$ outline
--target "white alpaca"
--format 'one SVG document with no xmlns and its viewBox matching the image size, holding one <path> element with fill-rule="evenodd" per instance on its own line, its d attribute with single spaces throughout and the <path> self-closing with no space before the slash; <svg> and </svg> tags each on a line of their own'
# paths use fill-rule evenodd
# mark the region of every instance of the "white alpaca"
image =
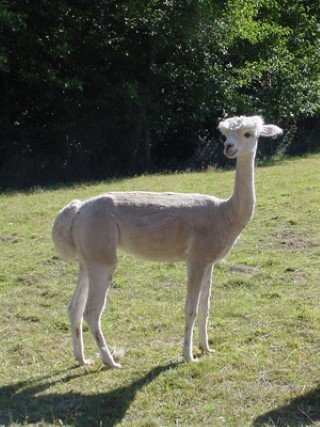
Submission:
<svg viewBox="0 0 320 427">
<path fill-rule="evenodd" d="M 283 130 L 273 125 L 264 125 L 263 119 L 258 116 L 248 117 L 242 116 L 223 120 L 219 125 L 219 129 L 226 138 L 224 145 L 224 153 L 229 158 L 237 158 L 235 186 L 232 196 L 225 201 L 212 196 L 196 194 L 135 192 L 106 193 L 83 202 L 75 200 L 60 211 L 53 226 L 52 236 L 56 249 L 63 257 L 71 259 L 77 256 L 79 261 L 79 272 L 78 283 L 68 308 L 71 325 L 74 355 L 79 364 L 87 364 L 84 354 L 82 331 L 82 320 L 85 319 L 99 348 L 102 361 L 114 369 L 122 366 L 115 362 L 102 333 L 100 321 L 107 294 L 117 262 L 117 247 L 136 256 L 155 261 L 166 262 L 185 261 L 188 269 L 187 292 L 185 308 L 185 327 L 183 347 L 183 358 L 189 362 L 194 360 L 192 352 L 194 321 L 198 311 L 199 347 L 204 355 L 213 352 L 209 347 L 207 330 L 213 266 L 229 252 L 241 232 L 253 215 L 255 204 L 254 173 L 254 162 L 259 135 L 274 136 L 281 134 Z"/>
</svg>

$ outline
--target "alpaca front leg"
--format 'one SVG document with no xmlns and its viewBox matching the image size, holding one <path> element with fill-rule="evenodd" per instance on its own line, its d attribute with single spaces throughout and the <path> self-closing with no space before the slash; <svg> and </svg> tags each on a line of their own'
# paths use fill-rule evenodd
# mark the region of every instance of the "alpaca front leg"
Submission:
<svg viewBox="0 0 320 427">
<path fill-rule="evenodd" d="M 183 347 L 183 356 L 186 362 L 191 362 L 195 360 L 193 356 L 192 350 L 193 346 L 193 333 L 195 318 L 197 313 L 202 279 L 203 275 L 203 268 L 198 264 L 188 264 L 188 276 L 187 295 L 185 307 L 185 327 Z"/>
<path fill-rule="evenodd" d="M 107 267 L 95 266 L 95 268 L 90 269 L 89 276 L 89 291 L 84 316 L 86 321 L 99 349 L 102 362 L 112 368 L 121 368 L 120 364 L 115 362 L 113 357 L 105 340 L 101 327 L 101 317 L 106 300 L 107 292 L 111 284 L 114 267 Z"/>
<path fill-rule="evenodd" d="M 209 312 L 210 306 L 210 297 L 211 293 L 212 281 L 213 266 L 209 266 L 206 270 L 202 283 L 200 296 L 199 303 L 198 317 L 199 335 L 199 347 L 203 355 L 204 354 L 210 354 L 216 352 L 209 348 L 208 339 L 208 332 L 207 334 Z"/>
<path fill-rule="evenodd" d="M 83 318 L 83 314 L 85 306 L 87 300 L 88 290 L 88 280 L 87 273 L 83 265 L 79 262 L 79 269 L 78 282 L 72 298 L 70 303 L 68 307 L 68 313 L 70 321 L 73 348 L 74 358 L 80 365 L 84 365 L 90 363 L 90 361 L 85 359 L 84 353 L 83 336 L 82 326 Z"/>
</svg>

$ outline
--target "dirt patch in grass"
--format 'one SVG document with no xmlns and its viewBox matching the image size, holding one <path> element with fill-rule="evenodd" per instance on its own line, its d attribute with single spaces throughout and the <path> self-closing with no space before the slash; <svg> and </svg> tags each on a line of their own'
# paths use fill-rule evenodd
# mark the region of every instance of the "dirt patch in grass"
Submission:
<svg viewBox="0 0 320 427">
<path fill-rule="evenodd" d="M 281 231 L 274 234 L 272 236 L 275 240 L 277 245 L 284 249 L 288 249 L 292 250 L 299 249 L 308 249 L 313 248 L 319 246 L 319 244 L 311 240 L 306 236 L 302 233 L 295 232 L 291 230 L 284 230 L 286 231 Z"/>
<path fill-rule="evenodd" d="M 29 286 L 33 285 L 39 282 L 44 276 L 40 274 L 36 274 L 30 273 L 31 274 L 26 274 L 17 278 L 17 282 L 22 285 Z"/>
<path fill-rule="evenodd" d="M 230 267 L 230 272 L 236 274 L 241 273 L 239 274 L 254 275 L 260 272 L 258 267 L 249 266 L 244 264 L 239 264 Z"/>
<path fill-rule="evenodd" d="M 11 235 L 9 235 L 1 237 L 0 238 L 0 242 L 5 243 L 17 243 L 19 240 L 15 234 Z"/>
</svg>

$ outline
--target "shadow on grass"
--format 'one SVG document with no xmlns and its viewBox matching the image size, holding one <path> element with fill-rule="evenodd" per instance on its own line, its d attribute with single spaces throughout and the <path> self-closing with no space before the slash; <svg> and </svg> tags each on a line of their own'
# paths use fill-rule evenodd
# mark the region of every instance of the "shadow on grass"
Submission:
<svg viewBox="0 0 320 427">
<path fill-rule="evenodd" d="M 256 418 L 251 426 L 258 427 L 266 426 L 289 427 L 302 427 L 314 425 L 316 422 L 320 421 L 320 385 L 317 388 L 303 395 L 290 400 L 287 404 L 272 410 Z"/>
<path fill-rule="evenodd" d="M 154 368 L 145 375 L 127 386 L 120 387 L 109 392 L 90 395 L 70 392 L 62 394 L 56 393 L 47 393 L 48 389 L 56 384 L 69 382 L 83 376 L 94 376 L 95 372 L 86 372 L 76 373 L 62 371 L 43 377 L 37 380 L 22 381 L 11 385 L 0 387 L 0 425 L 7 426 L 14 424 L 21 424 L 25 425 L 38 423 L 81 426 L 114 426 L 122 420 L 139 390 L 146 386 L 162 373 L 178 366 L 178 362 Z"/>
</svg>

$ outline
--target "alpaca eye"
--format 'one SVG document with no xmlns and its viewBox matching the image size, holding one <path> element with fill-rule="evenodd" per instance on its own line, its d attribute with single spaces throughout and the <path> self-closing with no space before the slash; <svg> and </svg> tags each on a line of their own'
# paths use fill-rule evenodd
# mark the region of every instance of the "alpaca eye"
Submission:
<svg viewBox="0 0 320 427">
<path fill-rule="evenodd" d="M 251 137 L 251 133 L 247 132 L 243 134 L 245 135 L 244 136 L 247 138 Z"/>
</svg>

